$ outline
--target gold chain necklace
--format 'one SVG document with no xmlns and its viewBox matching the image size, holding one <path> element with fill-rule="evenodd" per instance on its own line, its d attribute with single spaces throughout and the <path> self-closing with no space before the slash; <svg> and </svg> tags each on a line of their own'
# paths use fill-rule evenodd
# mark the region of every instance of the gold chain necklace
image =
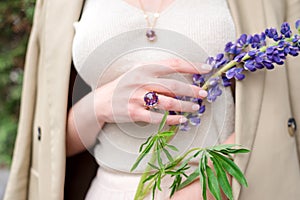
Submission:
<svg viewBox="0 0 300 200">
<path fill-rule="evenodd" d="M 160 14 L 160 12 L 162 5 L 162 0 L 160 2 L 160 4 L 157 10 L 153 15 L 154 19 L 153 18 L 153 23 L 151 24 L 149 16 L 146 11 L 142 2 L 142 0 L 139 0 L 140 7 L 144 14 L 144 16 L 147 22 L 147 27 L 148 27 L 146 32 L 146 36 L 148 40 L 152 42 L 153 41 L 155 41 L 157 37 L 155 32 L 154 29 L 155 26 L 158 18 L 159 18 Z"/>
</svg>

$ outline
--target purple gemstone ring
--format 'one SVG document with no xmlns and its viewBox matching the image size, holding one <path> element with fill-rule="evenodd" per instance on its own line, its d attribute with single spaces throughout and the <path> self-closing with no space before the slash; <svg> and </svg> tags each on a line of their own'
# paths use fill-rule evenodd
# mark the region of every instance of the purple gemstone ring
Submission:
<svg viewBox="0 0 300 200">
<path fill-rule="evenodd" d="M 154 108 L 155 108 L 155 107 L 158 103 L 158 97 L 157 93 L 152 91 L 153 92 L 149 92 L 144 95 L 144 100 L 145 104 L 144 104 L 147 109 Z"/>
</svg>

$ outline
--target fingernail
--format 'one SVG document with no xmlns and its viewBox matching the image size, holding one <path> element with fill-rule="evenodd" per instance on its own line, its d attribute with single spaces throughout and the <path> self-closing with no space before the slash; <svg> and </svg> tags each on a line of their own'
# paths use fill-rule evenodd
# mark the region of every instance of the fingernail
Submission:
<svg viewBox="0 0 300 200">
<path fill-rule="evenodd" d="M 187 120 L 187 118 L 183 117 L 179 119 L 179 123 L 185 123 Z"/>
<path fill-rule="evenodd" d="M 200 109 L 200 106 L 198 104 L 194 104 L 192 107 L 193 110 L 196 111 Z"/>
<path fill-rule="evenodd" d="M 199 96 L 203 97 L 207 97 L 208 93 L 206 92 L 208 91 L 202 90 L 199 91 Z"/>
<path fill-rule="evenodd" d="M 212 66 L 208 64 L 202 64 L 201 68 L 204 70 L 210 71 L 211 69 L 212 71 Z"/>
</svg>

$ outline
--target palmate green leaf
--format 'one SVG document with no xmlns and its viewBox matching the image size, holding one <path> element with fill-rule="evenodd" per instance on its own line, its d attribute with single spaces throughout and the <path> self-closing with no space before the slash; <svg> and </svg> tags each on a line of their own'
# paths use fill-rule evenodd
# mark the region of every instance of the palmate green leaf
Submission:
<svg viewBox="0 0 300 200">
<path fill-rule="evenodd" d="M 227 178 L 227 176 L 224 170 L 218 160 L 218 159 L 212 156 L 211 159 L 213 163 L 214 168 L 217 174 L 217 178 L 222 189 L 225 194 L 229 199 L 229 200 L 233 200 L 233 198 L 232 189 L 230 184 Z"/>
<path fill-rule="evenodd" d="M 209 151 L 209 152 L 213 157 L 217 158 L 219 162 L 226 171 L 230 174 L 242 185 L 246 187 L 248 186 L 246 179 L 243 174 L 239 168 L 233 161 L 226 157 L 218 153 L 213 151 Z"/>
<path fill-rule="evenodd" d="M 165 126 L 168 114 L 168 111 L 165 111 L 164 115 L 161 122 L 159 126 L 158 133 L 160 133 L 164 127 Z"/>
<path fill-rule="evenodd" d="M 149 153 L 155 142 L 154 138 L 152 138 L 147 146 L 138 157 L 136 161 L 133 165 L 131 169 L 131 172 L 136 169 L 139 164 L 144 157 Z"/>
<path fill-rule="evenodd" d="M 221 200 L 221 194 L 218 180 L 216 176 L 210 167 L 207 164 L 206 169 L 208 185 L 210 191 L 216 199 L 217 200 Z"/>
<path fill-rule="evenodd" d="M 200 174 L 198 169 L 196 169 L 193 173 L 188 176 L 186 180 L 182 183 L 180 185 L 178 188 L 178 190 L 179 190 L 185 187 L 193 182 L 198 178 L 199 178 L 199 176 Z"/>
</svg>

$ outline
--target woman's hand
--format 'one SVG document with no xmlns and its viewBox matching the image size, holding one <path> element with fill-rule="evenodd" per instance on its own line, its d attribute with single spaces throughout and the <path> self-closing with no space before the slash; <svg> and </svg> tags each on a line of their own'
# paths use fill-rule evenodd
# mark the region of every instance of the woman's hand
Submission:
<svg viewBox="0 0 300 200">
<path fill-rule="evenodd" d="M 197 180 L 192 183 L 186 187 L 176 192 L 172 198 L 169 200 L 183 200 L 181 199 L 188 200 L 202 200 L 202 192 L 200 182 L 198 178 Z M 235 133 L 234 133 L 230 135 L 223 144 L 234 144 L 235 142 Z M 213 200 L 215 199 L 212 194 L 208 191 L 207 192 L 207 199 L 209 200 Z M 222 192 L 221 191 L 222 199 L 223 200 L 227 200 L 227 199 L 226 195 Z M 209 166 L 213 168 L 213 165 L 210 160 L 208 163 Z M 232 177 L 229 174 L 228 176 L 230 184 L 231 182 Z"/>
<path fill-rule="evenodd" d="M 152 63 L 142 64 L 133 68 L 116 79 L 104 85 L 99 85 L 97 89 L 88 94 L 73 106 L 68 113 L 67 138 L 67 155 L 72 155 L 82 151 L 91 146 L 95 143 L 97 135 L 105 123 L 144 122 L 157 124 L 161 122 L 163 114 L 147 110 L 144 105 L 144 95 L 150 91 L 154 91 L 158 93 L 159 100 L 157 108 L 164 110 L 180 111 L 185 112 L 193 112 L 199 109 L 199 105 L 191 102 L 180 101 L 174 98 L 176 96 L 185 96 L 199 98 L 203 98 L 207 96 L 207 92 L 196 86 L 177 80 L 165 78 L 166 76 L 174 73 L 183 74 L 200 74 L 210 72 L 210 66 L 205 64 L 197 64 L 197 66 L 182 60 L 176 59 L 171 59 Z M 167 124 L 172 125 L 186 122 L 186 117 L 178 115 L 169 115 L 167 118 Z"/>
<path fill-rule="evenodd" d="M 105 85 L 99 87 L 95 92 L 95 111 L 99 121 L 104 121 L 110 123 L 116 123 L 140 121 L 150 123 L 160 123 L 164 114 L 162 114 L 145 109 L 143 97 L 148 91 L 154 91 L 158 94 L 159 100 L 157 108 L 163 110 L 167 110 L 187 112 L 194 112 L 199 109 L 199 105 L 191 102 L 181 101 L 174 98 L 176 96 L 186 96 L 198 98 L 203 98 L 207 96 L 207 92 L 196 86 L 173 79 L 164 78 L 164 76 L 175 73 L 193 74 L 206 73 L 208 72 L 207 65 L 201 65 L 196 67 L 189 63 L 182 60 L 175 59 L 171 60 L 161 61 L 156 63 L 142 64 L 133 68 L 115 80 Z M 184 116 L 176 115 L 169 115 L 167 119 L 167 124 L 172 125 L 182 123 L 186 120 Z"/>
</svg>

